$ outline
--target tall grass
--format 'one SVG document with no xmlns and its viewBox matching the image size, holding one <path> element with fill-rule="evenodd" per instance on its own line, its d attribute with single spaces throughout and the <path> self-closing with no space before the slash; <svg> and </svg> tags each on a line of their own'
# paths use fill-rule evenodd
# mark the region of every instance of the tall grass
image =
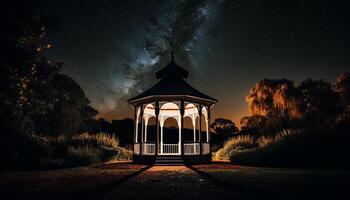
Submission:
<svg viewBox="0 0 350 200">
<path fill-rule="evenodd" d="M 215 156 L 216 159 L 228 159 L 233 163 L 238 164 L 259 166 L 280 167 L 305 168 L 316 168 L 339 169 L 350 169 L 350 160 L 348 156 L 348 151 L 347 144 L 350 139 L 350 135 L 346 133 L 338 133 L 327 130 L 290 130 L 288 131 L 284 131 L 272 136 L 262 136 L 258 138 L 254 138 L 248 135 L 234 137 L 225 142 L 224 147 L 217 152 Z"/>
<path fill-rule="evenodd" d="M 65 161 L 70 164 L 68 165 L 75 166 L 83 165 L 94 164 L 102 161 L 101 156 L 102 158 L 102 150 L 97 148 L 93 148 L 88 146 L 81 146 L 75 147 L 71 146 L 69 147 L 68 147 L 65 158 Z"/>
<path fill-rule="evenodd" d="M 118 137 L 117 139 L 115 135 L 110 135 L 106 133 L 91 134 L 87 133 L 80 133 L 82 134 L 75 135 L 71 138 L 70 143 L 71 145 L 78 146 L 100 147 L 112 148 L 116 148 L 119 146 L 119 142 Z"/>
<path fill-rule="evenodd" d="M 236 151 L 242 149 L 252 148 L 258 145 L 257 144 L 255 141 L 253 136 L 247 135 L 239 135 L 229 139 L 224 143 L 224 147 L 223 148 L 218 150 L 215 156 L 215 159 L 220 160 L 228 160 L 231 152 L 234 151 Z"/>
<path fill-rule="evenodd" d="M 44 158 L 40 160 L 40 165 L 44 168 L 59 168 L 73 166 L 77 166 L 93 164 L 101 162 L 109 161 L 114 160 L 130 160 L 132 157 L 132 151 L 119 146 L 119 139 L 115 135 L 111 135 L 106 133 L 91 134 L 86 132 L 70 136 L 62 136 L 47 138 L 45 139 L 48 141 L 51 151 L 54 152 L 53 154 Z"/>
<path fill-rule="evenodd" d="M 280 141 L 284 139 L 289 136 L 294 135 L 300 132 L 298 131 L 284 130 L 279 132 L 275 135 L 271 136 L 262 136 L 257 139 L 258 146 L 261 148 L 263 148 L 267 146 Z"/>
<path fill-rule="evenodd" d="M 247 152 L 252 150 L 253 149 L 261 149 L 273 144 L 281 141 L 285 138 L 291 135 L 293 135 L 297 133 L 297 131 L 288 130 L 284 130 L 272 136 L 262 136 L 258 138 L 254 138 L 253 136 L 249 135 L 239 135 L 228 139 L 224 144 L 223 148 L 219 149 L 215 155 L 214 159 L 219 160 L 227 160 L 232 158 L 232 155 L 234 155 L 239 152 Z"/>
</svg>

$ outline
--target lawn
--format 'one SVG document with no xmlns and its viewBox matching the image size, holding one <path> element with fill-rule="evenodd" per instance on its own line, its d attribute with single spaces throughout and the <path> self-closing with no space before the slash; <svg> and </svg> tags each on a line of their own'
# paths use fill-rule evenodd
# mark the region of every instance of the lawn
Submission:
<svg viewBox="0 0 350 200">
<path fill-rule="evenodd" d="M 266 199 L 299 199 L 303 198 L 334 199 L 341 199 L 342 195 L 346 193 L 347 186 L 350 185 L 350 172 L 346 171 L 308 170 L 295 169 L 261 168 L 232 165 L 228 163 L 216 163 L 208 165 L 180 166 L 153 166 L 136 165 L 128 162 L 124 163 L 117 162 L 108 164 L 66 169 L 29 172 L 4 172 L 0 174 L 1 179 L 0 183 L 1 193 L 8 199 L 169 199 Z"/>
</svg>

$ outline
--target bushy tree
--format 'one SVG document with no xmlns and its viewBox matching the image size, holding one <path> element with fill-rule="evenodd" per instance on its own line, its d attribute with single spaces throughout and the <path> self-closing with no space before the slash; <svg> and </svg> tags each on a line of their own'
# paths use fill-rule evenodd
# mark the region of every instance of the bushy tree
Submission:
<svg viewBox="0 0 350 200">
<path fill-rule="evenodd" d="M 40 11 L 35 10 L 35 3 L 28 1 L 15 0 L 7 3 L 13 4 L 2 7 L 0 11 L 0 25 L 2 28 L 0 32 L 0 112 L 1 121 L 0 124 L 1 137 L 0 152 L 3 159 L 8 164 L 17 164 L 22 165 L 35 163 L 37 158 L 49 151 L 44 149 L 45 142 L 40 136 L 40 134 L 47 134 L 52 131 L 53 134 L 64 133 L 71 133 L 76 130 L 82 120 L 86 120 L 96 114 L 96 111 L 89 106 L 89 103 L 79 85 L 70 78 L 63 75 L 59 74 L 63 64 L 50 61 L 44 54 L 46 50 L 50 49 L 52 45 L 44 40 L 48 30 L 42 21 Z"/>
<path fill-rule="evenodd" d="M 304 126 L 313 126 L 328 125 L 334 121 L 344 108 L 342 104 L 341 99 L 339 94 L 333 90 L 331 84 L 322 80 L 315 80 L 307 79 L 300 84 L 297 88 L 300 93 L 301 93 L 302 99 L 300 106 L 302 111 L 302 122 Z"/>
<path fill-rule="evenodd" d="M 265 116 L 268 118 L 291 118 L 300 116 L 300 111 L 298 108 L 298 92 L 295 87 L 293 82 L 289 80 L 285 79 L 274 79 L 272 80 L 268 79 L 264 79 L 256 84 L 250 91 L 249 95 L 246 98 L 248 105 L 249 110 L 252 115 L 260 115 Z"/>
<path fill-rule="evenodd" d="M 251 116 L 247 116 L 242 118 L 240 122 L 241 128 L 241 132 L 242 134 L 261 135 L 269 131 L 267 129 L 267 124 L 268 118 L 262 115 L 253 115 Z"/>
<path fill-rule="evenodd" d="M 314 80 L 308 79 L 302 82 L 296 87 L 293 82 L 285 79 L 278 79 L 272 80 L 266 79 L 257 83 L 251 90 L 249 94 L 246 98 L 251 116 L 242 118 L 241 122 L 242 132 L 246 132 L 252 134 L 272 134 L 287 129 L 314 128 L 331 127 L 336 125 L 335 123 L 340 117 L 345 118 L 344 111 L 348 108 L 347 102 L 349 87 L 349 75 L 344 73 L 337 81 L 334 87 L 328 82 L 321 80 Z"/>
<path fill-rule="evenodd" d="M 236 133 L 238 132 L 238 128 L 236 126 L 234 122 L 228 119 L 221 118 L 217 118 L 210 126 L 210 128 L 214 130 L 214 134 L 212 136 L 212 144 L 215 144 L 220 145 L 230 137 L 231 137 Z"/>
<path fill-rule="evenodd" d="M 67 135 L 71 135 L 77 132 L 84 122 L 90 119 L 96 115 L 97 111 L 89 105 L 90 103 L 81 87 L 71 78 L 65 75 L 61 74 L 56 74 L 50 83 L 50 94 L 55 100 L 52 109 L 46 114 L 42 116 L 39 120 L 39 124 L 36 129 L 38 133 L 54 136 L 62 134 Z"/>
<path fill-rule="evenodd" d="M 6 11 L 12 18 L 8 19 L 7 25 L 1 36 L 1 60 L 0 64 L 1 78 L 1 86 L 0 93 L 2 113 L 1 114 L 6 116 L 9 112 L 15 115 L 14 120 L 22 122 L 22 124 L 12 128 L 20 128 L 28 133 L 33 132 L 34 118 L 39 115 L 45 114 L 50 108 L 53 100 L 43 91 L 48 91 L 49 83 L 56 73 L 60 70 L 61 64 L 57 63 L 53 63 L 43 56 L 44 51 L 52 46 L 42 41 L 47 32 L 47 28 L 42 23 L 39 17 L 35 14 L 30 14 L 24 11 L 13 10 L 17 15 L 12 15 Z M 8 121 L 7 127 L 15 123 Z"/>
<path fill-rule="evenodd" d="M 0 33 L 0 77 L 1 82 L 0 89 L 0 93 L 1 141 L 1 155 L 6 164 L 16 161 L 27 164 L 35 162 L 35 158 L 43 152 L 40 146 L 40 139 L 35 137 L 35 128 L 38 116 L 46 114 L 53 104 L 53 100 L 47 93 L 50 81 L 61 68 L 61 64 L 51 62 L 43 56 L 43 52 L 51 47 L 51 44 L 44 42 L 43 39 L 47 32 L 47 27 L 44 26 L 38 14 L 28 1 L 13 1 L 11 5 L 1 7 L 0 16 L 2 30 Z"/>
</svg>

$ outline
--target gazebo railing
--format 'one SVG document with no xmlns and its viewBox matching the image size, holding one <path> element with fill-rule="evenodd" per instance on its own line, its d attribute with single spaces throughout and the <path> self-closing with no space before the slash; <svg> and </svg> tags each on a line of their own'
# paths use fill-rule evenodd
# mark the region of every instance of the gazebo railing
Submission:
<svg viewBox="0 0 350 200">
<path fill-rule="evenodd" d="M 187 155 L 199 155 L 200 153 L 200 144 L 198 143 L 185 143 L 184 146 L 184 154 Z"/>
<path fill-rule="evenodd" d="M 202 154 L 205 155 L 210 154 L 210 144 L 208 143 L 202 143 Z"/>
<path fill-rule="evenodd" d="M 139 143 L 135 143 L 134 146 L 134 154 L 139 155 L 140 153 L 140 144 Z"/>
<path fill-rule="evenodd" d="M 134 146 L 134 152 L 136 155 L 140 155 L 141 146 L 142 144 L 142 155 L 155 155 L 156 149 L 155 150 L 156 146 L 154 143 L 135 143 Z M 160 151 L 162 147 L 163 152 L 159 151 L 160 156 L 161 155 L 180 155 L 179 146 L 178 144 L 162 144 L 164 145 L 159 145 L 159 149 Z M 198 143 L 185 143 L 184 146 L 184 154 L 187 155 L 200 155 L 200 143 L 196 142 Z M 210 154 L 210 144 L 208 143 L 202 143 L 202 154 L 205 155 Z"/>
<path fill-rule="evenodd" d="M 179 154 L 178 144 L 164 144 L 162 145 L 163 149 L 162 155 L 175 155 Z"/>
<path fill-rule="evenodd" d="M 155 144 L 153 143 L 143 143 L 142 146 L 142 154 L 145 155 L 154 155 L 155 153 Z"/>
</svg>

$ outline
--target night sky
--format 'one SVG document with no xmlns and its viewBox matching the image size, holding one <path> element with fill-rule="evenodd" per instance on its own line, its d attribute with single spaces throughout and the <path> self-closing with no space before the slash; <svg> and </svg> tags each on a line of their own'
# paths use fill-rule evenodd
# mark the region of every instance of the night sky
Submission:
<svg viewBox="0 0 350 200">
<path fill-rule="evenodd" d="M 132 108 L 127 104 L 126 100 L 153 85 L 156 81 L 154 73 L 169 62 L 171 49 L 175 51 L 175 61 L 190 72 L 188 82 L 197 89 L 219 100 L 213 111 L 213 118 L 224 117 L 231 119 L 238 123 L 240 118 L 248 114 L 245 97 L 256 82 L 266 78 L 287 78 L 298 82 L 307 78 L 322 79 L 333 82 L 342 73 L 349 70 L 350 56 L 349 39 L 345 36 L 349 34 L 349 1 L 280 1 L 216 0 L 209 1 L 161 0 L 155 1 L 127 0 L 123 1 L 109 0 L 72 0 L 70 1 L 47 1 L 39 6 L 54 23 L 49 29 L 48 39 L 53 45 L 48 56 L 55 61 L 65 60 L 64 73 L 74 78 L 82 87 L 95 108 L 100 112 L 99 116 L 109 119 L 118 119 L 132 116 Z"/>
</svg>

